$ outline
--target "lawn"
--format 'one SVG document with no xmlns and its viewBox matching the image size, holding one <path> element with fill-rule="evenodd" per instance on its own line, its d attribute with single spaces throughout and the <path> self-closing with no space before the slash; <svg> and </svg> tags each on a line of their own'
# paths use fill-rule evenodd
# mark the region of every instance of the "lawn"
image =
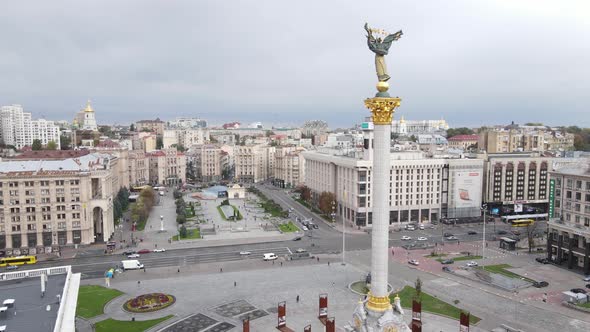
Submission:
<svg viewBox="0 0 590 332">
<path fill-rule="evenodd" d="M 590 309 L 590 302 L 586 302 L 586 303 L 577 304 L 577 306 Z"/>
<path fill-rule="evenodd" d="M 423 292 L 420 297 L 423 311 L 453 318 L 458 320 L 460 318 L 460 314 L 462 310 L 450 304 L 440 300 Z M 412 300 L 416 293 L 415 288 L 406 285 L 398 295 L 400 298 L 402 307 L 411 308 Z M 470 322 L 474 324 L 481 320 L 480 318 L 470 314 Z M 389 296 L 392 303 L 396 294 L 393 294 Z"/>
<path fill-rule="evenodd" d="M 85 285 L 79 287 L 78 299 L 76 311 L 76 315 L 88 319 L 103 314 L 103 308 L 109 301 L 125 293 L 123 293 L 115 289 L 105 288 L 101 286 L 91 285 Z"/>
<path fill-rule="evenodd" d="M 452 259 L 455 261 L 462 261 L 482 259 L 482 256 L 472 255 L 470 256 L 463 256 L 447 258 L 446 259 Z M 435 259 L 440 262 L 445 259 Z"/>
<path fill-rule="evenodd" d="M 534 283 L 534 280 L 525 277 L 507 270 L 505 269 L 507 268 L 511 268 L 512 266 L 508 264 L 500 264 L 496 265 L 489 265 L 480 267 L 486 271 L 494 273 L 503 275 L 510 278 L 519 279 L 523 279 L 529 282 Z"/>
<path fill-rule="evenodd" d="M 169 315 L 164 317 L 156 319 L 143 321 L 121 321 L 115 320 L 110 318 L 99 322 L 95 324 L 95 331 L 98 332 L 123 331 L 128 332 L 142 332 L 166 320 L 170 319 L 174 315 Z"/>
<path fill-rule="evenodd" d="M 299 228 L 296 226 L 290 221 L 288 223 L 279 225 L 279 229 L 284 233 L 295 232 L 299 231 Z"/>
<path fill-rule="evenodd" d="M 181 240 L 186 239 L 201 239 L 200 230 L 201 229 L 187 229 L 187 233 L 186 237 L 181 237 Z M 174 241 L 178 241 L 178 235 L 176 235 L 172 237 L 173 242 Z"/>
<path fill-rule="evenodd" d="M 221 216 L 224 220 L 232 222 L 233 221 L 242 220 L 243 218 L 243 217 L 238 208 L 232 205 L 227 205 L 230 206 L 232 209 L 233 207 L 234 215 L 238 216 L 237 217 L 237 219 L 229 219 L 230 216 L 226 216 L 222 208 L 222 205 L 216 207 Z"/>
</svg>

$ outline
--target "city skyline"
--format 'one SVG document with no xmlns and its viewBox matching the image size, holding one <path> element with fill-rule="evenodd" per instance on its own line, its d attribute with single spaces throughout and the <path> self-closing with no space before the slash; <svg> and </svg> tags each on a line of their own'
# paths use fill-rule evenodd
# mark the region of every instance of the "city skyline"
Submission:
<svg viewBox="0 0 590 332">
<path fill-rule="evenodd" d="M 411 119 L 446 119 L 453 127 L 511 123 L 540 122 L 550 125 L 590 125 L 589 118 L 584 116 L 583 92 L 589 88 L 590 69 L 582 63 L 590 54 L 582 41 L 590 34 L 590 28 L 583 21 L 585 2 L 571 2 L 566 5 L 542 1 L 524 1 L 515 3 L 454 1 L 443 5 L 432 2 L 413 4 L 398 1 L 363 4 L 349 2 L 344 4 L 303 2 L 294 8 L 266 1 L 251 4 L 235 3 L 231 11 L 224 5 L 214 2 L 164 4 L 159 2 L 95 3 L 88 5 L 64 1 L 62 7 L 46 3 L 1 5 L 2 28 L 0 34 L 8 47 L 0 57 L 2 105 L 20 104 L 36 118 L 70 121 L 90 98 L 100 124 L 127 124 L 142 119 L 160 118 L 167 120 L 180 116 L 197 116 L 217 125 L 235 120 L 288 126 L 299 125 L 309 119 L 326 120 L 332 128 L 349 127 L 369 115 L 362 105 L 363 98 L 371 96 L 374 83 L 372 54 L 366 49 L 363 22 L 392 31 L 403 29 L 405 36 L 390 49 L 391 92 L 404 100 L 396 116 Z"/>
</svg>

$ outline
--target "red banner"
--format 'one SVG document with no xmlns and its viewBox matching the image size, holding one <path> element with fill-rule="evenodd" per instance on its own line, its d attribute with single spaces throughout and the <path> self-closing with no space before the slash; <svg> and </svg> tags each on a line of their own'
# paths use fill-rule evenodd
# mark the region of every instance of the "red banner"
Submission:
<svg viewBox="0 0 590 332">
<path fill-rule="evenodd" d="M 460 317 L 460 332 L 469 332 L 469 321 L 470 315 L 469 313 L 461 312 Z"/>
<path fill-rule="evenodd" d="M 326 332 L 335 332 L 335 318 L 333 317 L 329 317 L 331 318 L 327 318 L 326 323 Z"/>
<path fill-rule="evenodd" d="M 286 326 L 286 302 L 280 302 L 278 305 L 278 323 L 277 328 L 280 328 Z"/>
<path fill-rule="evenodd" d="M 318 318 L 324 318 L 328 316 L 328 295 L 326 294 L 320 294 L 319 297 L 319 313 Z"/>
<path fill-rule="evenodd" d="M 250 330 L 249 318 L 245 318 L 243 321 L 243 332 L 249 332 Z"/>
<path fill-rule="evenodd" d="M 421 317 L 421 302 L 419 302 L 415 300 L 413 300 L 412 307 L 412 314 L 411 331 L 414 332 L 420 332 L 422 331 L 421 326 L 422 328 Z"/>
</svg>

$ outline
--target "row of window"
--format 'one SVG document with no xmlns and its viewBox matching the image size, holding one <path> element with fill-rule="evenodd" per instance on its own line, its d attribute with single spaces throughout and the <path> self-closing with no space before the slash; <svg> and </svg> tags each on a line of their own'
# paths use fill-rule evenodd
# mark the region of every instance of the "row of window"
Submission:
<svg viewBox="0 0 590 332">
<path fill-rule="evenodd" d="M 19 232 L 25 229 L 19 224 L 15 224 L 8 228 L 15 232 Z M 26 230 L 29 231 L 37 231 L 37 224 L 33 223 L 26 225 Z M 52 230 L 52 224 L 48 223 L 44 223 L 40 229 L 45 231 Z M 67 222 L 57 222 L 57 229 L 63 230 L 67 228 Z M 81 221 L 72 221 L 71 228 L 76 229 L 81 228 Z M 0 233 L 1 233 L 6 231 L 5 225 L 0 224 Z"/>
<path fill-rule="evenodd" d="M 40 186 L 49 186 L 51 182 L 52 183 L 53 183 L 57 186 L 62 186 L 68 183 L 71 185 L 79 185 L 80 181 L 78 180 L 56 180 L 54 181 L 44 180 L 42 181 L 38 181 Z M 13 188 L 20 187 L 18 186 L 22 183 L 23 186 L 28 187 L 34 187 L 36 181 L 11 181 L 9 182 L 0 182 L 0 188 L 7 184 L 8 187 Z"/>
</svg>

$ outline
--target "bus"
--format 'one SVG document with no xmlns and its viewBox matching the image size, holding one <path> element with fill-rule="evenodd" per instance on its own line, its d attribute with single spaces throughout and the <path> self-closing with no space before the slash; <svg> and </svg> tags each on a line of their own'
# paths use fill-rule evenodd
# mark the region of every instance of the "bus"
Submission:
<svg viewBox="0 0 590 332">
<path fill-rule="evenodd" d="M 38 261 L 36 256 L 18 256 L 16 257 L 6 257 L 0 258 L 0 267 L 10 266 L 17 265 L 21 265 L 34 264 Z"/>
<path fill-rule="evenodd" d="M 526 227 L 533 224 L 535 221 L 532 219 L 518 219 L 514 220 L 511 220 L 510 222 L 512 227 Z"/>
</svg>

